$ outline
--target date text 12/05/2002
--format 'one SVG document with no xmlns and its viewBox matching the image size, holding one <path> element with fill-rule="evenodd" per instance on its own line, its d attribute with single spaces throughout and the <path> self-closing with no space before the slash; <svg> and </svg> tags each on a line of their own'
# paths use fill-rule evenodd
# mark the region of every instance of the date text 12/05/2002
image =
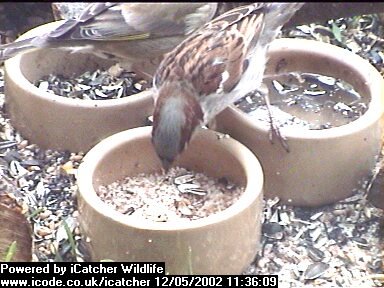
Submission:
<svg viewBox="0 0 384 288">
<path fill-rule="evenodd" d="M 223 276 L 225 275 L 215 276 L 174 276 L 160 276 L 154 277 L 155 282 L 157 287 L 278 287 L 278 275 L 231 275 Z"/>
</svg>

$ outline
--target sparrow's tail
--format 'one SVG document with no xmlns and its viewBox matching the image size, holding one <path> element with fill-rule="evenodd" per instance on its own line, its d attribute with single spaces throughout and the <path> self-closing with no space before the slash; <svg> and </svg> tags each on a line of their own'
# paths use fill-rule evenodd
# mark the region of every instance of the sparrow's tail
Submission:
<svg viewBox="0 0 384 288">
<path fill-rule="evenodd" d="M 268 3 L 266 7 L 265 20 L 264 25 L 263 36 L 261 39 L 265 40 L 265 44 L 270 43 L 277 35 L 280 31 L 283 25 L 287 23 L 291 18 L 305 3 L 297 3 L 293 2 L 291 3 Z"/>
<path fill-rule="evenodd" d="M 47 33 L 26 39 L 17 41 L 4 45 L 0 45 L 0 61 L 4 61 L 21 53 L 36 48 L 50 47 L 58 47 L 65 46 L 65 42 L 60 41 L 62 36 L 64 35 L 72 29 L 78 24 L 77 20 L 70 19 L 66 21 L 57 27 L 53 29 Z M 60 43 L 56 46 L 55 44 L 56 42 Z"/>
<path fill-rule="evenodd" d="M 20 53 L 30 50 L 36 47 L 33 43 L 33 38 L 29 38 L 27 39 L 26 39 L 14 42 L 8 44 L 0 45 L 0 61 L 4 61 L 17 55 Z"/>
</svg>

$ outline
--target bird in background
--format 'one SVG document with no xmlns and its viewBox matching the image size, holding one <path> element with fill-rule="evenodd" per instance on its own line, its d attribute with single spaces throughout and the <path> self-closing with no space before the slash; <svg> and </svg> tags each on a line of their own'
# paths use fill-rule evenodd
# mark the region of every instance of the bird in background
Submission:
<svg viewBox="0 0 384 288">
<path fill-rule="evenodd" d="M 197 127 L 206 124 L 228 106 L 243 97 L 248 93 L 260 89 L 267 59 L 267 52 L 269 44 L 275 39 L 284 24 L 302 7 L 305 3 L 256 3 L 235 8 L 215 18 L 185 40 L 172 51 L 166 54 L 154 76 L 153 85 L 155 108 L 153 117 L 152 142 L 165 170 L 169 168 L 180 153 L 185 149 Z"/>
<path fill-rule="evenodd" d="M 64 20 L 71 19 L 75 19 L 79 17 L 83 12 L 86 7 L 91 3 L 88 2 L 53 2 L 51 5 L 54 18 L 56 21 L 66 19 Z M 215 16 L 217 16 L 236 7 L 246 5 L 249 3 L 247 2 L 218 2 L 216 11 Z M 187 4 L 189 3 L 184 3 Z"/>
<path fill-rule="evenodd" d="M 195 3 L 191 2 L 181 3 L 117 3 L 105 2 L 103 3 L 91 3 L 82 11 L 76 19 L 67 19 L 62 25 L 42 35 L 0 46 L 0 62 L 8 59 L 22 52 L 37 48 L 54 48 L 69 49 L 74 52 L 92 53 L 100 57 L 119 61 L 123 63 L 127 60 L 132 63 L 162 56 L 165 53 L 170 51 L 183 40 L 217 15 L 239 4 L 229 3 Z"/>
</svg>

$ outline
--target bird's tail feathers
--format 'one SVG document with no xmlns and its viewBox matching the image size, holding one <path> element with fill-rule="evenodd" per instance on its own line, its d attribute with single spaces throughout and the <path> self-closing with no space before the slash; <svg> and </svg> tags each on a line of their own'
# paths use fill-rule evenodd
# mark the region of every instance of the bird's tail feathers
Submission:
<svg viewBox="0 0 384 288">
<path fill-rule="evenodd" d="M 0 61 L 4 61 L 17 55 L 18 54 L 32 49 L 36 47 L 32 43 L 32 39 L 34 38 L 27 38 L 29 39 L 25 39 L 7 44 L 1 45 L 0 46 Z"/>
</svg>

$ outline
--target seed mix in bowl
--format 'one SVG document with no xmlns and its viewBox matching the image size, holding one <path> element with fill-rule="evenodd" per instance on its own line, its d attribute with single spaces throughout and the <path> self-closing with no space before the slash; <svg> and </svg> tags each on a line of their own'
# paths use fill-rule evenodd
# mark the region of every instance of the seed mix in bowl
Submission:
<svg viewBox="0 0 384 288">
<path fill-rule="evenodd" d="M 98 69 L 94 71 L 87 71 L 79 76 L 77 77 L 68 77 L 61 75 L 56 75 L 52 74 L 42 77 L 42 79 L 35 81 L 34 85 L 39 88 L 57 95 L 69 98 L 78 99 L 101 100 L 116 99 L 133 95 L 143 91 L 149 88 L 149 83 L 145 80 L 141 78 L 134 72 L 132 72 L 122 69 L 115 65 L 107 70 Z"/>
<path fill-rule="evenodd" d="M 328 76 L 319 74 L 302 72 L 291 72 L 289 73 L 271 76 L 264 78 L 264 82 L 268 88 L 269 97 L 271 104 L 270 108 L 276 126 L 285 129 L 299 129 L 320 130 L 345 125 L 359 118 L 367 111 L 369 104 L 369 99 L 360 95 L 351 84 L 343 80 Z M 248 114 L 251 118 L 267 128 L 270 126 L 270 122 L 268 110 L 263 96 L 258 93 L 250 93 L 235 103 L 236 107 Z"/>
<path fill-rule="evenodd" d="M 180 167 L 175 167 L 170 169 L 167 173 L 142 174 L 116 181 L 106 186 L 100 186 L 97 192 L 99 197 L 106 203 L 118 211 L 124 214 L 147 219 L 156 222 L 188 221 L 206 217 L 210 215 L 224 210 L 236 202 L 244 191 L 244 188 L 236 185 L 232 183 L 225 178 L 214 179 L 203 174 L 194 172 Z"/>
</svg>

